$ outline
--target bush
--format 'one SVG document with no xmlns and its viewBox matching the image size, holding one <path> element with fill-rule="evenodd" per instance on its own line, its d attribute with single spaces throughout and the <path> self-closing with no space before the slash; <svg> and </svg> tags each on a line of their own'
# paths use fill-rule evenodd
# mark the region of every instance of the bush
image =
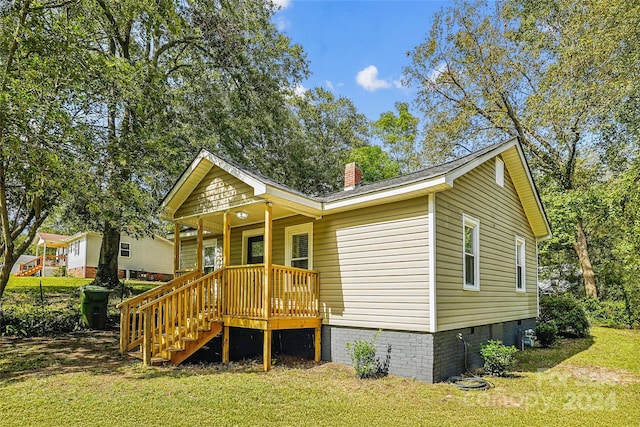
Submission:
<svg viewBox="0 0 640 427">
<path fill-rule="evenodd" d="M 543 323 L 539 323 L 536 327 L 536 336 L 538 340 L 543 347 L 548 347 L 552 345 L 557 339 L 558 329 L 554 322 L 545 322 Z"/>
<path fill-rule="evenodd" d="M 380 361 L 376 356 L 376 348 L 375 343 L 381 331 L 378 331 L 374 336 L 371 341 L 363 340 L 357 340 L 353 343 L 347 343 L 346 346 L 351 358 L 356 372 L 356 376 L 360 379 L 375 378 L 387 375 L 390 361 L 391 345 L 387 346 L 387 353 L 384 361 Z"/>
<path fill-rule="evenodd" d="M 632 327 L 640 327 L 640 318 L 633 312 L 632 308 L 627 306 L 624 301 L 619 301 L 603 300 L 601 301 L 591 298 L 584 300 L 584 306 L 592 322 L 603 326 L 610 327 L 619 328 Z"/>
<path fill-rule="evenodd" d="M 540 314 L 539 323 L 555 323 L 558 330 L 558 335 L 568 337 L 584 337 L 588 335 L 590 326 L 587 313 L 580 301 L 569 295 L 562 295 L 560 296 L 541 296 L 540 301 Z"/>
<path fill-rule="evenodd" d="M 484 369 L 486 374 L 497 376 L 505 376 L 509 368 L 516 362 L 515 355 L 517 349 L 513 346 L 506 346 L 499 340 L 489 340 L 486 344 L 481 345 L 480 352 L 484 362 Z"/>
<path fill-rule="evenodd" d="M 0 319 L 0 334 L 4 335 L 35 336 L 54 336 L 61 333 L 71 332 L 82 329 L 79 310 L 75 307 L 58 308 L 42 307 L 28 305 L 23 307 L 17 307 L 4 310 Z"/>
</svg>

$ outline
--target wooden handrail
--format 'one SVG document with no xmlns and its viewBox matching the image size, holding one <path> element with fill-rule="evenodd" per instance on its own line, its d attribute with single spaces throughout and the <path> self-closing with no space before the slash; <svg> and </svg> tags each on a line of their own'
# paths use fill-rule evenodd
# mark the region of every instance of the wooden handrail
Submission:
<svg viewBox="0 0 640 427">
<path fill-rule="evenodd" d="M 144 317 L 144 336 L 142 342 L 144 364 L 149 365 L 153 356 L 160 355 L 170 358 L 166 353 L 171 349 L 182 349 L 186 338 L 197 339 L 198 331 L 209 329 L 211 321 L 221 317 L 221 306 L 222 292 L 225 270 L 219 269 L 141 306 L 140 310 Z"/>
<path fill-rule="evenodd" d="M 122 318 L 126 327 L 121 330 L 122 334 L 130 333 L 125 340 L 121 339 L 121 345 L 125 352 L 140 344 L 145 362 L 150 363 L 152 357 L 160 356 L 166 358 L 170 349 L 181 349 L 185 338 L 196 339 L 198 329 L 208 329 L 211 321 L 219 321 L 225 316 L 259 319 L 274 317 L 318 317 L 319 272 L 311 270 L 275 265 L 270 269 L 272 287 L 268 291 L 268 298 L 263 298 L 265 274 L 264 264 L 224 267 L 204 276 L 195 278 L 191 281 L 146 301 L 142 301 L 137 297 L 140 303 L 134 307 L 122 303 Z M 264 301 L 268 301 L 269 306 L 265 318 Z M 130 311 L 135 309 L 135 315 Z"/>
<path fill-rule="evenodd" d="M 143 328 L 144 322 L 141 306 L 162 296 L 163 295 L 185 286 L 200 277 L 200 272 L 196 271 L 183 275 L 168 282 L 126 300 L 116 306 L 121 309 L 120 330 L 120 353 L 124 354 L 139 345 L 142 341 L 144 334 Z"/>
</svg>

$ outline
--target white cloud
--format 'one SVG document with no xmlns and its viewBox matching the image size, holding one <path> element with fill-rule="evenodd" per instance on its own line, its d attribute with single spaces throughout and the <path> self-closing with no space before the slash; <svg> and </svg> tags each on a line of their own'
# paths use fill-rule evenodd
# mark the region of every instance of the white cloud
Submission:
<svg viewBox="0 0 640 427">
<path fill-rule="evenodd" d="M 446 72 L 447 68 L 446 63 L 443 61 L 439 62 L 436 67 L 429 73 L 428 78 L 431 82 L 436 83 L 436 82 L 440 75 L 441 75 Z"/>
<path fill-rule="evenodd" d="M 334 90 L 334 86 L 332 82 L 328 80 L 327 81 L 326 79 L 325 84 L 332 92 Z"/>
<path fill-rule="evenodd" d="M 296 85 L 293 89 L 293 91 L 295 95 L 300 97 L 304 97 L 306 92 L 309 90 L 306 88 L 301 84 L 296 84 Z"/>
<path fill-rule="evenodd" d="M 405 88 L 401 80 L 393 80 L 393 83 L 396 88 L 401 89 Z"/>
<path fill-rule="evenodd" d="M 282 32 L 286 30 L 290 27 L 290 21 L 288 20 L 283 16 L 276 16 L 274 19 L 275 25 L 279 32 Z"/>
<path fill-rule="evenodd" d="M 274 5 L 277 9 L 283 10 L 288 8 L 291 4 L 291 0 L 271 0 Z"/>
<path fill-rule="evenodd" d="M 366 90 L 373 92 L 379 89 L 383 89 L 392 87 L 390 83 L 384 80 L 378 79 L 378 71 L 377 66 L 371 65 L 358 72 L 356 78 L 356 82 Z"/>
</svg>

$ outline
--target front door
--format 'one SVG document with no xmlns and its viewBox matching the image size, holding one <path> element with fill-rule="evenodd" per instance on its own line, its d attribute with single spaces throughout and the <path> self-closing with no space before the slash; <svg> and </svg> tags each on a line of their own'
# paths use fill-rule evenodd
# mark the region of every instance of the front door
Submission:
<svg viewBox="0 0 640 427">
<path fill-rule="evenodd" d="M 256 236 L 251 236 L 247 238 L 247 255 L 246 253 L 247 264 L 259 264 L 264 262 L 264 235 L 258 235 Z"/>
</svg>

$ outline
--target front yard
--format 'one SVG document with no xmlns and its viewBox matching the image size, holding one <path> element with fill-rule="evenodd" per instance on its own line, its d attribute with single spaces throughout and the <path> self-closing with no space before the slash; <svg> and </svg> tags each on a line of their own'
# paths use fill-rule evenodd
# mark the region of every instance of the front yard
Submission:
<svg viewBox="0 0 640 427">
<path fill-rule="evenodd" d="M 640 331 L 593 328 L 591 339 L 565 340 L 560 348 L 528 350 L 518 354 L 520 361 L 517 372 L 510 378 L 490 378 L 496 387 L 485 392 L 463 392 L 448 384 L 431 385 L 395 377 L 373 380 L 356 380 L 352 368 L 332 363 L 316 365 L 278 361 L 272 371 L 264 373 L 257 361 L 240 364 L 159 368 L 143 368 L 139 361 L 120 357 L 117 351 L 117 335 L 112 332 L 76 332 L 56 338 L 0 338 L 0 410 L 3 426 L 72 425 L 136 426 L 145 425 L 280 426 L 463 425 L 529 426 L 534 425 L 612 425 L 629 426 L 640 420 L 640 363 L 637 356 L 640 350 Z"/>
</svg>

